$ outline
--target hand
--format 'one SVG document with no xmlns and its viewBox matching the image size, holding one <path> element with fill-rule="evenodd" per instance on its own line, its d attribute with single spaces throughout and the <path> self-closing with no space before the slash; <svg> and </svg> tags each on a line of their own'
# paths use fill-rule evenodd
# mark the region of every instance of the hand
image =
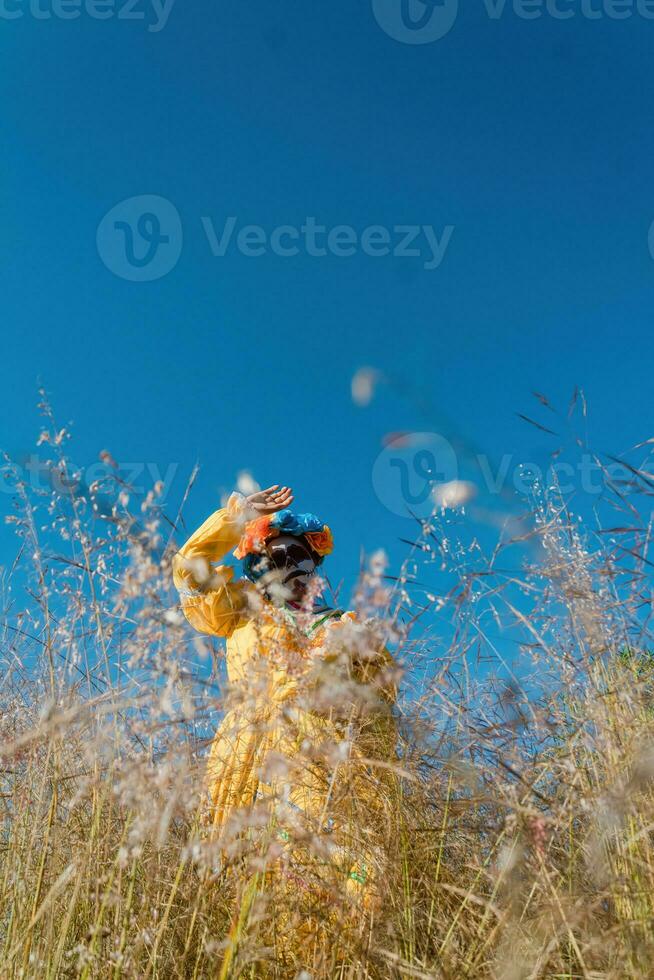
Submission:
<svg viewBox="0 0 654 980">
<path fill-rule="evenodd" d="M 286 486 L 274 485 L 268 488 L 249 495 L 245 499 L 248 507 L 259 514 L 264 515 L 275 513 L 289 506 L 293 502 L 294 498 L 291 488 Z"/>
</svg>

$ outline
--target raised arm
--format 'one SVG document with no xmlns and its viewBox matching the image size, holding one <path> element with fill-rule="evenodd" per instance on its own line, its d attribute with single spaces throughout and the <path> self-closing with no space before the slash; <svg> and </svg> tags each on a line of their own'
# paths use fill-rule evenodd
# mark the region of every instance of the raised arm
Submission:
<svg viewBox="0 0 654 980">
<path fill-rule="evenodd" d="M 173 558 L 173 575 L 175 585 L 179 593 L 184 614 L 193 627 L 202 632 L 227 638 L 248 616 L 248 592 L 254 587 L 247 581 L 233 582 L 234 569 L 227 565 L 213 566 L 238 544 L 246 521 L 260 514 L 282 509 L 293 499 L 289 488 L 274 486 L 246 497 L 233 493 L 225 508 L 216 511 L 196 530 Z"/>
</svg>

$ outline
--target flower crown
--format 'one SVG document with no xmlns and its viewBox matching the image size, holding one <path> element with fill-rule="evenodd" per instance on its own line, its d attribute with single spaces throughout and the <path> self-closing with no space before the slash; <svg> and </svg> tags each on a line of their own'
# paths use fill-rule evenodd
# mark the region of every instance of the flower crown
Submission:
<svg viewBox="0 0 654 980">
<path fill-rule="evenodd" d="M 244 532 L 233 555 L 239 559 L 245 559 L 249 556 L 262 554 L 268 541 L 278 535 L 285 534 L 305 538 L 312 549 L 321 560 L 333 551 L 333 537 L 329 527 L 312 514 L 295 514 L 288 508 L 272 514 L 263 516 L 248 522 L 245 526 Z"/>
</svg>

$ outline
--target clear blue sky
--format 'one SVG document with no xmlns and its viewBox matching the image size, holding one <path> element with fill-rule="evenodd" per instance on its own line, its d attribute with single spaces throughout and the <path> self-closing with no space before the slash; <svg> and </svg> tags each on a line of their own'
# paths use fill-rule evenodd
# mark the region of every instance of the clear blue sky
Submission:
<svg viewBox="0 0 654 980">
<path fill-rule="evenodd" d="M 517 418 L 516 411 L 548 420 L 530 394 L 533 387 L 564 406 L 576 384 L 587 392 L 593 445 L 616 453 L 651 436 L 654 270 L 647 239 L 654 212 L 651 170 L 654 146 L 654 21 L 642 17 L 589 19 L 573 4 L 573 18 L 524 20 L 509 6 L 494 20 L 481 2 L 465 2 L 450 33 L 433 43 L 403 44 L 381 28 L 369 1 L 175 3 L 162 30 L 148 32 L 148 20 L 38 17 L 18 0 L 3 0 L 3 8 L 23 15 L 1 20 L 2 272 L 1 444 L 14 454 L 28 453 L 38 431 L 36 384 L 43 379 L 61 421 L 75 420 L 74 458 L 90 464 L 105 447 L 119 460 L 180 464 L 171 503 L 196 459 L 203 467 L 186 515 L 190 525 L 201 520 L 244 467 L 263 483 L 284 482 L 296 487 L 299 507 L 326 516 L 338 541 L 331 570 L 351 582 L 362 547 L 385 546 L 397 559 L 408 522 L 382 506 L 370 479 L 384 432 L 426 427 L 414 406 L 386 387 L 366 409 L 352 403 L 349 380 L 357 368 L 370 363 L 426 390 L 439 417 L 493 456 L 539 457 L 552 441 Z M 423 256 L 245 255 L 232 246 L 222 258 L 212 255 L 201 218 L 210 217 L 218 232 L 230 214 L 242 225 L 301 227 L 309 215 L 325 226 L 418 225 L 454 229 L 439 267 L 425 270 Z M 106 268 L 95 245 L 98 226 L 109 209 L 135 195 L 158 195 L 170 201 L 180 216 L 184 242 L 174 268 L 155 281 L 130 282 Z M 2 555 L 12 553 L 8 531 L 2 531 Z"/>
</svg>

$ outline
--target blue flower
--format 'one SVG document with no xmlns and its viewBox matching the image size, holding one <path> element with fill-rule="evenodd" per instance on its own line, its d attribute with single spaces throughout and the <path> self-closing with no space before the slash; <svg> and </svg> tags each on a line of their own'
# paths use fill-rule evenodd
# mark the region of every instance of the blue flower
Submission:
<svg viewBox="0 0 654 980">
<path fill-rule="evenodd" d="M 296 536 L 300 536 L 306 533 L 321 532 L 325 526 L 321 520 L 312 513 L 297 514 L 293 513 L 289 508 L 276 512 L 271 519 L 270 525 L 275 528 L 282 534 L 288 534 Z"/>
</svg>

